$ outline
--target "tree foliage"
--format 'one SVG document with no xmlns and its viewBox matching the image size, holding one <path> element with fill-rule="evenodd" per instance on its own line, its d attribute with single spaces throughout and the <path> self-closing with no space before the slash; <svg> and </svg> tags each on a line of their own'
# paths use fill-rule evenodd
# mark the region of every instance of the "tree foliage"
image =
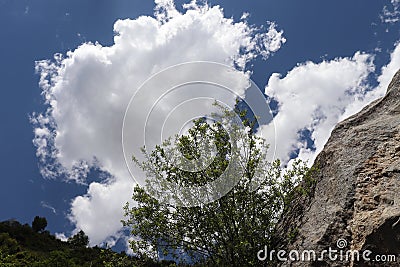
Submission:
<svg viewBox="0 0 400 267">
<path fill-rule="evenodd" d="M 161 259 L 167 257 L 182 263 L 195 263 L 207 266 L 256 266 L 260 263 L 257 258 L 257 251 L 273 243 L 274 228 L 282 213 L 292 199 L 294 189 L 304 177 L 308 175 L 308 168 L 298 160 L 289 171 L 283 172 L 279 160 L 268 162 L 265 153 L 268 147 L 266 141 L 254 133 L 255 120 L 250 120 L 248 113 L 241 111 L 234 112 L 225 111 L 222 120 L 210 123 L 203 119 L 196 120 L 186 136 L 176 136 L 173 142 L 169 139 L 162 145 L 156 147 L 154 151 L 145 154 L 146 162 L 137 162 L 149 177 L 146 188 L 135 186 L 133 195 L 134 207 L 126 203 L 124 225 L 130 227 L 133 237 L 131 247 L 136 255 L 143 258 Z M 162 190 L 165 180 L 186 187 L 202 185 L 219 178 L 226 170 L 230 162 L 235 156 L 238 160 L 242 171 L 229 174 L 235 178 L 235 185 L 229 192 L 214 201 L 187 207 L 172 204 L 152 197 L 152 192 Z M 169 151 L 180 151 L 186 159 L 199 159 L 201 143 L 210 141 L 215 144 L 217 152 L 211 164 L 205 169 L 195 172 L 179 169 L 176 165 L 176 159 L 170 157 Z M 239 113 L 246 129 L 223 123 L 230 119 Z M 198 192 L 193 192 L 194 197 Z"/>
<path fill-rule="evenodd" d="M 89 237 L 85 234 L 83 230 L 81 230 L 73 236 L 69 238 L 68 239 L 68 243 L 76 247 L 85 247 L 89 245 Z"/>
<path fill-rule="evenodd" d="M 44 230 L 47 226 L 47 221 L 45 217 L 43 217 L 35 216 L 33 221 L 32 224 L 32 228 L 35 232 L 39 232 L 44 231 Z"/>
<path fill-rule="evenodd" d="M 0 266 L 9 267 L 46 267 L 50 266 L 67 267 L 116 267 L 169 266 L 169 264 L 160 263 L 149 260 L 143 260 L 121 253 L 117 253 L 111 250 L 97 247 L 76 246 L 68 242 L 61 241 L 46 231 L 40 232 L 34 231 L 30 225 L 26 224 L 22 225 L 18 222 L 14 220 L 8 220 L 10 221 L 0 222 Z M 78 234 L 80 240 L 86 240 L 81 238 L 84 234 Z M 86 242 L 81 242 L 80 245 L 86 244 Z"/>
</svg>

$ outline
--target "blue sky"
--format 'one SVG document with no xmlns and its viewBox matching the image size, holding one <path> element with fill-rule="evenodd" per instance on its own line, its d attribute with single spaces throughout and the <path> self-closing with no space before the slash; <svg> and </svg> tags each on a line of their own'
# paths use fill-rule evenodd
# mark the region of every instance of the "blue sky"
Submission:
<svg viewBox="0 0 400 267">
<path fill-rule="evenodd" d="M 113 231 L 92 226 L 94 218 L 86 218 L 77 205 L 101 208 L 102 199 L 94 203 L 96 185 L 101 184 L 107 175 L 101 172 L 115 169 L 104 167 L 109 163 L 101 162 L 102 156 L 93 152 L 91 156 L 100 158 L 100 163 L 89 165 L 97 169 L 89 173 L 82 183 L 77 183 L 66 173 L 61 172 L 51 178 L 44 178 L 40 172 L 44 164 L 36 154 L 37 148 L 33 143 L 35 127 L 29 119 L 33 113 L 44 113 L 48 107 L 44 102 L 43 88 L 39 86 L 40 73 L 35 71 L 35 62 L 52 59 L 55 53 L 67 54 L 87 42 L 98 43 L 104 47 L 114 45 L 114 24 L 117 20 L 129 18 L 133 20 L 142 15 L 153 17 L 155 4 L 151 1 L 128 0 L 102 1 L 77 1 L 45 0 L 27 1 L 0 0 L 0 21 L 2 36 L 0 43 L 2 94 L 0 107 L 3 115 L 2 130 L 0 134 L 2 152 L 0 156 L 2 175 L 0 220 L 15 218 L 22 222 L 30 223 L 35 215 L 47 216 L 49 224 L 48 229 L 53 233 L 65 233 L 68 237 L 75 228 L 86 228 L 87 232 L 104 230 L 105 234 L 101 236 L 89 236 L 98 243 L 113 235 Z M 247 25 L 263 26 L 259 32 L 268 31 L 268 21 L 275 23 L 277 31 L 281 31 L 286 41 L 281 43 L 279 48 L 265 60 L 259 57 L 245 66 L 252 71 L 252 78 L 263 91 L 266 86 L 271 94 L 284 105 L 287 94 L 281 92 L 297 93 L 286 87 L 292 85 L 284 77 L 299 64 L 303 67 L 292 73 L 292 80 L 301 81 L 301 73 L 326 72 L 328 76 L 336 71 L 347 67 L 353 76 L 358 76 L 363 82 L 348 80 L 349 87 L 357 87 L 367 99 L 355 104 L 351 101 L 337 102 L 335 107 L 344 111 L 339 114 L 334 114 L 328 126 L 322 123 L 314 127 L 305 121 L 303 126 L 316 134 L 318 149 L 322 147 L 331 126 L 353 103 L 358 108 L 377 95 L 367 97 L 367 91 L 378 91 L 382 74 L 381 68 L 391 62 L 391 55 L 400 37 L 399 25 L 397 21 L 398 1 L 346 0 L 332 1 L 309 0 L 305 1 L 275 1 L 255 0 L 250 2 L 221 0 L 208 2 L 210 7 L 220 4 L 225 18 L 232 18 L 237 24 L 245 11 L 249 13 Z M 122 30 L 134 36 L 147 36 L 136 31 L 129 25 L 121 25 Z M 316 119 L 330 118 L 330 104 L 316 103 L 324 109 L 323 116 Z M 186 13 L 182 6 L 186 1 L 175 1 L 177 12 Z M 90 155 L 90 145 L 86 151 L 72 152 L 67 155 Z M 69 144 L 67 139 L 63 145 L 66 151 L 82 144 Z M 369 59 L 353 56 L 358 52 L 369 55 Z M 93 195 L 88 194 L 88 185 L 93 182 Z M 269 79 L 273 73 L 281 73 L 281 78 Z M 326 98 L 332 97 L 331 88 L 327 88 Z M 156 52 L 156 56 L 163 62 L 163 54 Z M 310 97 L 306 94 L 303 99 L 299 90 L 300 99 L 307 101 Z M 196 37 L 196 31 L 188 29 L 188 33 Z M 60 101 L 68 102 L 68 96 L 60 97 Z M 319 80 L 310 83 L 318 85 L 312 90 L 318 90 Z M 152 73 L 140 73 L 143 79 Z M 84 196 L 74 203 L 70 204 L 78 196 Z M 319 64 L 323 61 L 327 62 L 326 68 Z M 282 134 L 283 138 L 294 138 L 289 135 Z M 74 207 L 75 213 L 71 217 L 71 207 Z M 343 88 L 343 92 L 347 92 L 349 88 Z M 60 164 L 68 165 L 66 160 Z"/>
</svg>

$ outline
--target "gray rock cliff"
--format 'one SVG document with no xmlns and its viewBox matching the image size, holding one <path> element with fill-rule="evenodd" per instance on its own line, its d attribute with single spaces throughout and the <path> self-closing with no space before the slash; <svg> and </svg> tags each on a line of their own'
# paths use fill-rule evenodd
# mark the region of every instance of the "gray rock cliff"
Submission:
<svg viewBox="0 0 400 267">
<path fill-rule="evenodd" d="M 285 233 L 295 233 L 291 240 L 282 240 L 284 249 L 313 250 L 320 252 L 328 248 L 337 249 L 337 241 L 342 240 L 340 246 L 347 245 L 341 250 L 345 252 L 350 249 L 362 251 L 368 250 L 373 251 L 369 258 L 374 259 L 375 255 L 387 255 L 392 254 L 397 256 L 397 262 L 391 262 L 382 263 L 363 261 L 361 256 L 360 261 L 348 259 L 332 261 L 328 259 L 312 262 L 284 262 L 281 266 L 400 266 L 400 70 L 394 77 L 384 97 L 373 102 L 358 113 L 341 122 L 336 126 L 323 150 L 318 156 L 315 163 L 319 170 L 315 176 L 316 184 L 312 191 L 312 196 L 293 204 L 290 210 L 281 223 L 280 230 Z"/>
</svg>

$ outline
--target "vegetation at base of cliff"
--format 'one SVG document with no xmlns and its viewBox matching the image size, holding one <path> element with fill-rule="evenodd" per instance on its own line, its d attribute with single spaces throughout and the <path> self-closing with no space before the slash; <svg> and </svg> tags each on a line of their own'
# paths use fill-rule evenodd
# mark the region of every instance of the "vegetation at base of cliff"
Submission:
<svg viewBox="0 0 400 267">
<path fill-rule="evenodd" d="M 124 253 L 117 253 L 109 249 L 97 247 L 88 247 L 88 238 L 83 231 L 78 232 L 77 234 L 66 241 L 61 241 L 47 231 L 44 230 L 47 225 L 46 219 L 42 217 L 35 217 L 32 226 L 25 224 L 23 225 L 16 221 L 12 220 L 0 222 L 0 266 L 9 267 L 29 266 L 30 267 L 65 267 L 73 267 L 77 266 L 81 267 L 90 266 L 94 267 L 99 266 L 103 267 L 142 266 L 170 266 L 170 262 L 161 262 L 157 263 L 150 260 L 140 260 L 134 257 L 129 256 Z"/>
</svg>

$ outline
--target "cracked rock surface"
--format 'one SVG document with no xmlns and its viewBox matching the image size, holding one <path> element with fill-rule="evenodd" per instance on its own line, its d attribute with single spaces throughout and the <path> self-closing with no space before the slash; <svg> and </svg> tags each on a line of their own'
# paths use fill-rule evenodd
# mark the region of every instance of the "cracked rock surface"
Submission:
<svg viewBox="0 0 400 267">
<path fill-rule="evenodd" d="M 280 226 L 282 231 L 296 231 L 295 239 L 283 241 L 284 249 L 309 250 L 322 251 L 329 248 L 338 249 L 337 240 L 345 240 L 346 246 L 343 251 L 351 249 L 360 251 L 360 261 L 348 259 L 332 261 L 328 259 L 312 262 L 284 262 L 281 266 L 400 266 L 400 70 L 394 77 L 388 88 L 386 95 L 370 104 L 361 111 L 340 123 L 336 126 L 323 150 L 318 156 L 315 162 L 319 169 L 318 173 L 315 178 L 317 182 L 311 198 L 293 204 L 290 214 L 282 221 Z M 380 263 L 362 260 L 361 253 L 366 250 L 372 251 L 368 258 L 374 259 L 375 255 L 387 255 L 392 254 L 397 256 L 397 262 L 390 262 Z"/>
</svg>

